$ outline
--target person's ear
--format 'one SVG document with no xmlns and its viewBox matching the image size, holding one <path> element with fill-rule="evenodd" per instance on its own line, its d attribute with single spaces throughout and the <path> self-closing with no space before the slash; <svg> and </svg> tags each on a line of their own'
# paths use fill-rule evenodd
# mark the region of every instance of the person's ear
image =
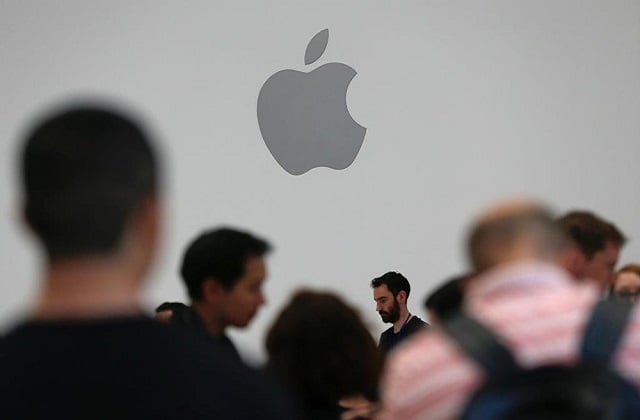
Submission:
<svg viewBox="0 0 640 420">
<path fill-rule="evenodd" d="M 151 249 L 155 249 L 158 245 L 161 232 L 162 222 L 162 216 L 161 199 L 156 196 L 150 196 L 142 201 L 134 214 L 135 223 L 134 224 L 140 238 L 140 242 Z"/>
<path fill-rule="evenodd" d="M 132 213 L 124 230 L 119 247 L 121 253 L 129 262 L 135 271 L 140 280 L 144 279 L 155 258 L 160 240 L 162 226 L 162 210 L 159 198 L 155 196 L 149 196 L 141 201 Z"/>
<path fill-rule="evenodd" d="M 206 278 L 202 285 L 202 297 L 205 302 L 215 302 L 219 300 L 220 296 L 222 296 L 224 292 L 224 289 L 220 283 L 213 278 Z"/>
<path fill-rule="evenodd" d="M 587 261 L 585 257 L 576 245 L 571 245 L 564 250 L 561 254 L 561 265 L 575 277 L 575 278 L 579 279 L 583 276 L 584 267 Z"/>
<path fill-rule="evenodd" d="M 401 290 L 400 292 L 399 290 L 397 297 L 398 303 L 403 304 L 405 304 L 407 299 L 407 295 L 406 291 Z"/>
</svg>

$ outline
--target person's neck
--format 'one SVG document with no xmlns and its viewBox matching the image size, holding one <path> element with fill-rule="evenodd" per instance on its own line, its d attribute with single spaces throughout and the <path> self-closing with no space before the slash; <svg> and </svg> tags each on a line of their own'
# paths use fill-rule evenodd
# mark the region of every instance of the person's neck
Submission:
<svg viewBox="0 0 640 420">
<path fill-rule="evenodd" d="M 398 333 L 400 330 L 405 324 L 409 320 L 410 314 L 407 308 L 405 307 L 401 307 L 400 310 L 400 314 L 397 321 L 393 323 L 394 333 Z"/>
<path fill-rule="evenodd" d="M 192 305 L 193 309 L 195 310 L 208 333 L 219 336 L 224 334 L 227 325 L 216 314 L 212 314 L 210 310 L 207 303 L 199 302 L 194 302 Z"/>
<path fill-rule="evenodd" d="M 36 300 L 33 316 L 38 319 L 72 319 L 93 318 L 139 314 L 141 307 L 139 297 L 140 279 L 135 276 L 135 270 L 128 270 L 126 265 L 114 258 L 104 257 L 88 257 L 86 258 L 51 262 L 44 277 L 44 284 Z"/>
</svg>

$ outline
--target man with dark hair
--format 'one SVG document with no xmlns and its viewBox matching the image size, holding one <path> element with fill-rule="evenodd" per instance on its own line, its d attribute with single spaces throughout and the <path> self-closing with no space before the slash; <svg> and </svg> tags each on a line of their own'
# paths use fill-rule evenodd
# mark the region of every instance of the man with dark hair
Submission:
<svg viewBox="0 0 640 420">
<path fill-rule="evenodd" d="M 188 247 L 184 255 L 180 272 L 192 303 L 190 310 L 179 319 L 172 317 L 171 322 L 189 326 L 208 335 L 225 346 L 238 357 L 237 351 L 230 339 L 226 336 L 225 331 L 228 326 L 245 327 L 249 324 L 265 300 L 262 287 L 267 275 L 266 264 L 264 258 L 271 248 L 267 242 L 248 233 L 229 228 L 220 228 L 202 233 Z"/>
<path fill-rule="evenodd" d="M 462 275 L 448 279 L 426 298 L 424 305 L 429 315 L 429 321 L 433 325 L 458 313 L 461 309 L 463 301 L 463 285 L 470 277 L 470 275 Z"/>
<path fill-rule="evenodd" d="M 491 331 L 525 370 L 550 365 L 572 366 L 580 357 L 581 338 L 593 307 L 599 300 L 599 290 L 590 282 L 576 283 L 566 271 L 557 265 L 559 255 L 565 246 L 566 238 L 553 216 L 547 209 L 535 202 L 512 201 L 495 206 L 479 217 L 472 226 L 467 241 L 469 258 L 474 275 L 465 285 L 464 313 Z M 416 419 L 458 419 L 471 397 L 488 378 L 482 367 L 443 331 L 452 326 L 450 320 L 444 328 L 417 336 L 393 354 L 388 362 L 381 388 L 383 403 L 389 418 Z M 640 389 L 640 354 L 637 343 L 640 338 L 640 311 L 636 309 L 631 315 L 627 331 L 620 341 L 621 347 L 612 360 L 611 368 Z M 467 337 L 479 349 L 485 349 L 482 330 L 478 329 Z M 497 373 L 505 360 L 487 360 L 495 363 Z"/>
<path fill-rule="evenodd" d="M 365 418 L 354 416 L 375 408 L 375 404 L 367 403 L 364 397 L 375 400 L 382 359 L 375 342 L 357 312 L 346 304 L 335 294 L 304 290 L 296 292 L 269 329 L 265 342 L 269 360 L 266 367 L 284 382 L 297 396 L 309 419 Z M 355 401 L 358 395 L 359 407 L 348 413 L 339 408 L 339 400 L 344 407 L 344 398 Z"/>
<path fill-rule="evenodd" d="M 572 211 L 557 220 L 570 240 L 569 244 L 561 257 L 562 265 L 578 280 L 590 279 L 597 282 L 602 290 L 607 289 L 612 283 L 621 248 L 626 244 L 626 238 L 614 224 L 605 220 L 590 212 L 584 211 Z"/>
<path fill-rule="evenodd" d="M 376 302 L 376 310 L 380 315 L 383 322 L 394 324 L 380 335 L 379 347 L 384 354 L 388 353 L 393 347 L 403 340 L 415 333 L 426 329 L 428 325 L 418 317 L 412 314 L 408 311 L 407 302 L 410 291 L 410 285 L 407 279 L 401 274 L 397 272 L 388 272 L 383 275 L 371 281 L 371 286 L 373 290 L 374 301 Z"/>
<path fill-rule="evenodd" d="M 27 319 L 13 328 L 3 340 L 0 350 L 0 389 L 2 418 L 129 419 L 176 418 L 281 418 L 280 401 L 255 373 L 204 340 L 160 323 L 142 314 L 140 299 L 141 289 L 159 241 L 161 208 L 158 162 L 147 137 L 134 120 L 116 110 L 90 105 L 72 107 L 52 114 L 37 124 L 28 135 L 22 154 L 22 189 L 26 222 L 44 249 L 46 256 L 41 290 Z"/>
</svg>

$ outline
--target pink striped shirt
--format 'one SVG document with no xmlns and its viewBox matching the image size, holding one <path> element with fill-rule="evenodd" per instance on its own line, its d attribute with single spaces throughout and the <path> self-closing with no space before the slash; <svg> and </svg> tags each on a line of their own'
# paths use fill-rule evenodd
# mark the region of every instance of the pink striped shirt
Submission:
<svg viewBox="0 0 640 420">
<path fill-rule="evenodd" d="M 562 270 L 554 266 L 538 263 L 519 263 L 500 267 L 471 282 L 465 296 L 466 310 L 494 331 L 511 349 L 519 364 L 527 368 L 547 364 L 570 364 L 577 359 L 582 333 L 591 310 L 599 296 L 598 289 L 590 282 L 576 283 Z M 382 381 L 383 417 L 391 419 L 451 419 L 460 414 L 469 396 L 484 380 L 483 370 L 463 354 L 450 339 L 435 329 L 415 335 L 390 354 Z M 619 374 L 640 387 L 640 311 L 636 307 L 614 361 L 614 365 Z"/>
</svg>

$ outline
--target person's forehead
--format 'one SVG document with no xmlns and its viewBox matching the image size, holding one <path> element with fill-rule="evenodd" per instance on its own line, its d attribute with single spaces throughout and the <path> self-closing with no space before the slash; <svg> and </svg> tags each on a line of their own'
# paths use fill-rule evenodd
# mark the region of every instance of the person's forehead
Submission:
<svg viewBox="0 0 640 420">
<path fill-rule="evenodd" d="M 383 284 L 379 286 L 374 288 L 374 297 L 376 298 L 381 297 L 388 296 L 392 295 L 387 286 L 388 285 Z"/>
<path fill-rule="evenodd" d="M 267 268 L 266 263 L 263 257 L 259 256 L 251 256 L 246 259 L 245 264 L 245 268 L 243 273 L 239 281 L 254 281 L 263 280 L 266 276 L 267 272 Z"/>
<path fill-rule="evenodd" d="M 617 275 L 616 279 L 616 283 L 617 285 L 630 284 L 640 284 L 640 276 L 638 273 L 632 272 L 622 272 Z"/>
</svg>

